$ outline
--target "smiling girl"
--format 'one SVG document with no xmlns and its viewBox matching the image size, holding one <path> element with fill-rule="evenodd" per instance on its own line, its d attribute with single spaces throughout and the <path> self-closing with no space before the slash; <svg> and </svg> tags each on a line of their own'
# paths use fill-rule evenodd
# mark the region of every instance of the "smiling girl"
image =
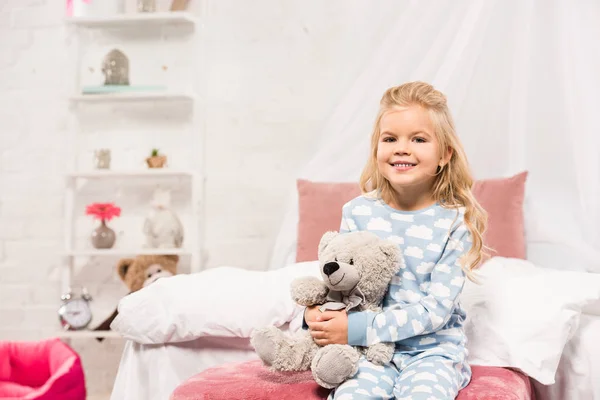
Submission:
<svg viewBox="0 0 600 400">
<path fill-rule="evenodd" d="M 391 365 L 379 366 L 362 359 L 357 373 L 343 382 L 329 397 L 335 399 L 452 399 L 470 382 L 471 370 L 467 362 L 466 340 L 463 325 L 466 316 L 458 300 L 466 278 L 481 261 L 483 244 L 482 235 L 486 226 L 486 215 L 471 192 L 473 182 L 463 148 L 457 136 L 445 96 L 426 82 L 411 82 L 387 90 L 383 95 L 372 135 L 370 156 L 362 174 L 360 183 L 363 194 L 343 206 L 340 232 L 367 230 L 397 242 L 403 253 L 405 267 L 394 277 L 384 300 L 382 313 L 363 311 L 359 312 L 329 311 L 322 313 L 315 306 L 306 310 L 305 318 L 314 339 L 319 345 L 338 344 L 368 346 L 381 342 L 395 342 L 395 353 Z"/>
</svg>

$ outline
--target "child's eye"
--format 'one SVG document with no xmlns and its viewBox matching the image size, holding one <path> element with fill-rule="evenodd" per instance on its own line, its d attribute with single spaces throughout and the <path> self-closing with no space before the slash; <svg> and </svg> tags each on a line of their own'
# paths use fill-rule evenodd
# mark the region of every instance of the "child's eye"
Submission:
<svg viewBox="0 0 600 400">
<path fill-rule="evenodd" d="M 424 143 L 427 141 L 423 138 L 419 137 L 415 137 L 414 140 L 415 142 L 420 143 Z"/>
<path fill-rule="evenodd" d="M 395 141 L 395 138 L 391 137 L 385 137 L 383 140 L 383 142 L 391 142 Z"/>
</svg>

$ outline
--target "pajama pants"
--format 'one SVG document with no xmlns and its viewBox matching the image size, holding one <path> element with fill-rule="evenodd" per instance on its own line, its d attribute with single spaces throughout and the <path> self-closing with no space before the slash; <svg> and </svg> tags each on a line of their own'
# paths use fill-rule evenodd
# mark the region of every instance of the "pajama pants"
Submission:
<svg viewBox="0 0 600 400">
<path fill-rule="evenodd" d="M 375 365 L 363 358 L 360 359 L 358 372 L 330 394 L 329 400 L 397 399 L 402 400 L 438 400 L 455 399 L 459 390 L 465 387 L 470 380 L 471 372 L 468 365 L 455 362 L 448 358 L 438 354 L 413 357 L 406 357 L 397 368 L 392 364 L 385 366 Z"/>
</svg>

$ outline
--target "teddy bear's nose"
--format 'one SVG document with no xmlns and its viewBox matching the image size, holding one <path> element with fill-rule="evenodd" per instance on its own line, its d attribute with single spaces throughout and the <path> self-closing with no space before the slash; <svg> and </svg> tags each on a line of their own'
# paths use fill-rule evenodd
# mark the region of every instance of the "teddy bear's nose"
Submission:
<svg viewBox="0 0 600 400">
<path fill-rule="evenodd" d="M 339 268 L 339 264 L 336 262 L 329 262 L 325 264 L 323 268 L 323 272 L 328 276 L 332 274 L 338 270 Z"/>
</svg>

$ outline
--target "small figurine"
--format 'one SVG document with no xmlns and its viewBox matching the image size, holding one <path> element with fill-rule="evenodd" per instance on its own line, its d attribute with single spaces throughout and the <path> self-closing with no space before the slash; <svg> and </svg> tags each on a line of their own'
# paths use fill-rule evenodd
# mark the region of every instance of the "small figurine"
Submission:
<svg viewBox="0 0 600 400">
<path fill-rule="evenodd" d="M 146 237 L 146 246 L 152 248 L 181 248 L 183 243 L 184 235 L 183 225 L 177 215 L 170 208 L 170 192 L 166 190 L 157 189 L 154 194 L 152 204 L 152 209 L 145 221 L 143 231 Z"/>
</svg>

